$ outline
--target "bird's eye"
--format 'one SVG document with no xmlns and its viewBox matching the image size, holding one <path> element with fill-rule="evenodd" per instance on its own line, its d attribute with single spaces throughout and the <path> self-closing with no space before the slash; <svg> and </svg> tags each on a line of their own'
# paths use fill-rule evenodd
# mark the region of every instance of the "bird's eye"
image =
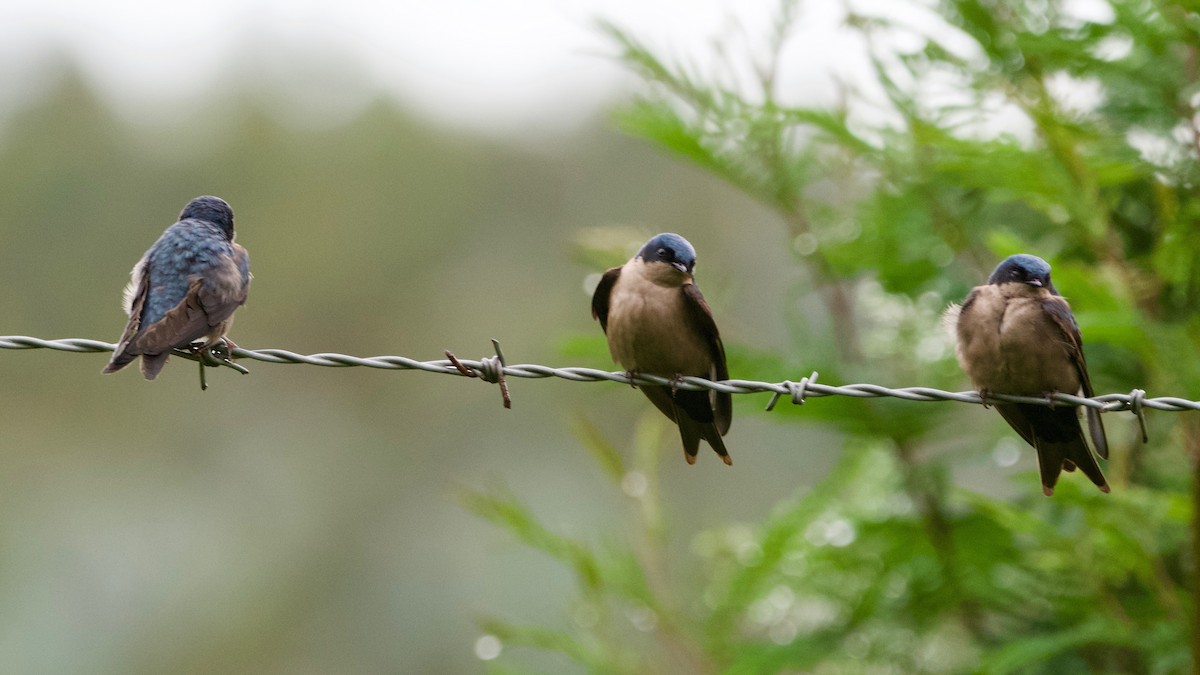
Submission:
<svg viewBox="0 0 1200 675">
<path fill-rule="evenodd" d="M 660 258 L 667 259 L 670 257 L 667 248 L 658 248 L 657 254 Z"/>
</svg>

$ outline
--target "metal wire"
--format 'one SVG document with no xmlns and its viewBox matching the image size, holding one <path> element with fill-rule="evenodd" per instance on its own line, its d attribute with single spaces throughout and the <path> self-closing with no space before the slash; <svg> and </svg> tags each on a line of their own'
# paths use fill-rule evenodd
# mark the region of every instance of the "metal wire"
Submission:
<svg viewBox="0 0 1200 675">
<path fill-rule="evenodd" d="M 238 348 L 233 351 L 233 357 L 279 364 L 300 364 L 329 367 L 363 367 L 394 370 L 416 370 L 447 375 L 468 376 L 455 363 L 461 364 L 486 381 L 496 382 L 499 376 L 536 379 L 554 377 L 578 382 L 611 381 L 627 384 L 662 385 L 687 390 L 709 389 L 731 394 L 773 393 L 769 409 L 780 397 L 787 396 L 796 404 L 803 404 L 806 399 L 830 396 L 846 396 L 858 398 L 893 397 L 911 401 L 952 401 L 974 404 L 1001 402 L 1015 402 L 1049 406 L 1084 406 L 1107 412 L 1131 410 L 1140 417 L 1144 409 L 1175 412 L 1200 410 L 1200 402 L 1176 397 L 1147 398 L 1144 391 L 1135 388 L 1130 394 L 1114 393 L 1086 398 L 1058 392 L 1049 397 L 1039 397 L 990 394 L 986 403 L 976 391 L 952 392 L 926 387 L 891 388 L 873 384 L 853 384 L 837 386 L 817 383 L 815 372 L 797 382 L 787 380 L 777 383 L 746 380 L 727 380 L 718 382 L 691 376 L 672 379 L 646 374 L 633 375 L 581 367 L 557 368 L 535 364 L 501 365 L 496 357 L 475 361 L 465 359 L 421 361 L 400 356 L 359 357 L 335 353 L 300 354 L 282 349 L 251 350 Z M 0 349 L 48 349 L 78 353 L 111 352 L 116 348 L 114 344 L 89 339 L 75 338 L 49 340 L 23 336 L 0 336 Z M 197 356 L 177 350 L 174 355 L 195 360 Z"/>
</svg>

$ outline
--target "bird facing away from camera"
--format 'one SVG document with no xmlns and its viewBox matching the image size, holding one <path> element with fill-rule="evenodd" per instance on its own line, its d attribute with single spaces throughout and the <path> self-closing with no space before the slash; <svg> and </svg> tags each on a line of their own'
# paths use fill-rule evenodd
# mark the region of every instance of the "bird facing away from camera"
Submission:
<svg viewBox="0 0 1200 675">
<path fill-rule="evenodd" d="M 190 201 L 181 212 L 178 222 L 168 227 L 134 267 L 124 294 L 124 308 L 130 319 L 104 372 L 116 372 L 141 355 L 141 370 L 146 379 L 153 380 L 165 364 L 172 349 L 185 347 L 202 340 L 204 349 L 223 339 L 231 324 L 235 310 L 246 302 L 251 278 L 248 252 L 234 241 L 234 217 L 230 207 L 223 199 L 203 195 Z"/>
<path fill-rule="evenodd" d="M 692 376 L 716 380 L 728 380 L 724 348 L 710 309 L 694 280 L 695 252 L 690 243 L 677 234 L 665 233 L 651 238 L 632 259 L 622 266 L 610 269 L 602 276 L 592 298 L 592 313 L 604 329 L 612 357 L 631 374 L 651 374 L 669 378 Z M 731 395 L 708 390 L 693 391 L 664 386 L 644 385 L 641 390 L 659 410 L 678 425 L 687 462 L 695 464 L 701 438 L 705 440 L 728 466 L 733 464 L 722 439 L 731 425 Z"/>
<path fill-rule="evenodd" d="M 1080 330 L 1068 304 L 1050 282 L 1051 266 L 1036 256 L 1021 254 L 1008 257 L 993 271 L 986 285 L 973 288 L 960 308 L 952 305 L 947 312 L 947 323 L 955 329 L 958 361 L 985 399 L 992 393 L 1043 397 L 1057 392 L 1093 396 L 1093 390 L 1087 371 Z M 994 405 L 1009 425 L 1036 450 L 1044 495 L 1050 496 L 1062 470 L 1074 471 L 1077 466 L 1104 493 L 1111 489 L 1085 440 L 1076 407 L 1048 407 L 1030 404 L 998 402 Z M 1085 411 L 1093 444 L 1100 457 L 1108 458 L 1107 440 L 1098 410 L 1088 407 Z"/>
</svg>

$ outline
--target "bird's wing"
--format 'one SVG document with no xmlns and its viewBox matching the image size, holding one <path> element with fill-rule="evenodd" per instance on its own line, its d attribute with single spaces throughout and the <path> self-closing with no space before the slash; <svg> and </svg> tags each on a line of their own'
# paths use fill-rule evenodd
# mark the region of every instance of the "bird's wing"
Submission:
<svg viewBox="0 0 1200 675">
<path fill-rule="evenodd" d="M 697 331 L 704 339 L 708 347 L 712 363 L 710 378 L 717 381 L 729 379 L 724 348 L 710 308 L 698 287 L 693 283 L 686 283 L 682 288 L 691 328 Z M 713 406 L 714 422 L 721 435 L 725 435 L 730 427 L 732 414 L 731 394 L 713 391 L 710 398 Z"/>
<path fill-rule="evenodd" d="M 639 387 L 643 393 L 663 414 L 674 422 L 678 423 L 679 414 L 677 409 L 669 387 L 648 385 Z"/>
<path fill-rule="evenodd" d="M 203 281 L 197 277 L 192 279 L 184 298 L 158 321 L 144 328 L 133 341 L 133 345 L 140 354 L 158 354 L 167 352 L 176 347 L 182 347 L 207 334 L 210 326 L 200 298 Z"/>
<path fill-rule="evenodd" d="M 995 403 L 994 406 L 1008 424 L 1013 429 L 1032 447 L 1037 447 L 1037 437 L 1034 424 L 1029 413 L 1029 409 L 1038 407 L 1031 405 Z"/>
<path fill-rule="evenodd" d="M 248 252 L 238 244 L 232 244 L 232 255 L 223 259 L 223 264 L 218 265 L 206 275 L 206 283 L 202 285 L 199 291 L 200 304 L 206 314 L 209 327 L 214 327 L 230 318 L 236 309 L 245 303 L 248 297 L 250 280 Z"/>
<path fill-rule="evenodd" d="M 613 289 L 621 273 L 621 267 L 615 267 L 606 271 L 600 280 L 594 292 L 592 300 L 592 317 L 599 320 L 603 330 L 606 332 L 610 297 Z"/>
<path fill-rule="evenodd" d="M 118 342 L 113 356 L 102 372 L 109 373 L 117 371 L 136 358 L 137 354 L 127 351 L 130 343 L 139 331 L 145 304 L 149 290 L 149 261 L 144 257 L 135 267 L 131 275 L 131 279 L 126 288 L 124 302 L 129 319 L 122 335 Z"/>
<path fill-rule="evenodd" d="M 1087 397 L 1093 396 L 1094 392 L 1090 379 L 1082 346 L 1082 337 L 1077 323 L 1066 301 L 1059 296 L 1052 296 L 1043 300 L 1043 307 L 1047 315 L 1058 329 L 1061 334 L 1061 340 L 1066 353 L 1077 371 L 1083 395 Z M 1097 453 L 1103 458 L 1107 459 L 1109 455 L 1106 436 L 1098 409 L 1087 407 L 1086 413 L 1090 434 Z"/>
<path fill-rule="evenodd" d="M 150 263 L 148 259 L 142 259 L 135 268 L 125 292 L 124 305 L 129 318 L 126 328 L 120 340 L 119 348 L 127 344 L 132 337 L 139 331 L 146 301 L 149 294 Z"/>
<path fill-rule="evenodd" d="M 956 317 L 968 312 L 977 300 L 984 287 L 974 287 L 969 293 L 956 314 Z"/>
</svg>

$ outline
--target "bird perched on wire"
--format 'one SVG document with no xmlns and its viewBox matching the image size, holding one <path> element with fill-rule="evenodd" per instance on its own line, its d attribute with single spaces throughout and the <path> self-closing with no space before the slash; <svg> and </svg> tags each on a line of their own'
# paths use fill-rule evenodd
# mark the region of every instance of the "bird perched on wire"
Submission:
<svg viewBox="0 0 1200 675">
<path fill-rule="evenodd" d="M 991 393 L 1045 397 L 1056 392 L 1093 396 L 1093 390 L 1087 371 L 1080 330 L 1068 304 L 1050 282 L 1051 267 L 1043 260 L 1033 255 L 1021 254 L 1008 257 L 993 271 L 986 285 L 973 288 L 960 308 L 953 304 L 946 312 L 946 323 L 956 333 L 958 361 L 985 399 Z M 1111 489 L 1085 440 L 1076 407 L 1049 407 L 1031 404 L 998 402 L 994 405 L 1010 426 L 1037 451 L 1043 493 L 1050 496 L 1062 470 L 1073 471 L 1077 466 L 1104 493 Z M 1086 412 L 1090 434 L 1097 453 L 1107 460 L 1109 450 L 1098 410 L 1089 407 Z"/>
<path fill-rule="evenodd" d="M 247 251 L 234 241 L 234 217 L 230 206 L 222 199 L 212 196 L 201 196 L 190 201 L 181 212 L 178 222 L 168 227 L 134 267 L 124 294 L 124 308 L 130 319 L 112 357 L 102 372 L 116 372 L 141 355 L 141 370 L 146 379 L 153 380 L 165 364 L 172 349 L 186 347 L 203 340 L 197 351 L 209 349 L 219 341 L 232 345 L 225 337 L 236 309 L 246 302 L 251 278 Z"/>
<path fill-rule="evenodd" d="M 605 332 L 612 357 L 631 374 L 651 374 L 671 378 L 694 376 L 717 380 L 729 379 L 724 349 L 711 311 L 693 278 L 696 255 L 692 245 L 678 234 L 664 233 L 651 238 L 632 259 L 622 266 L 610 269 L 602 276 L 592 298 L 592 312 Z M 706 441 L 728 466 L 733 463 L 722 440 L 731 424 L 731 396 L 726 392 L 681 390 L 674 387 L 645 385 L 640 388 L 655 406 L 678 425 L 687 462 L 694 464 L 701 439 Z"/>
</svg>

